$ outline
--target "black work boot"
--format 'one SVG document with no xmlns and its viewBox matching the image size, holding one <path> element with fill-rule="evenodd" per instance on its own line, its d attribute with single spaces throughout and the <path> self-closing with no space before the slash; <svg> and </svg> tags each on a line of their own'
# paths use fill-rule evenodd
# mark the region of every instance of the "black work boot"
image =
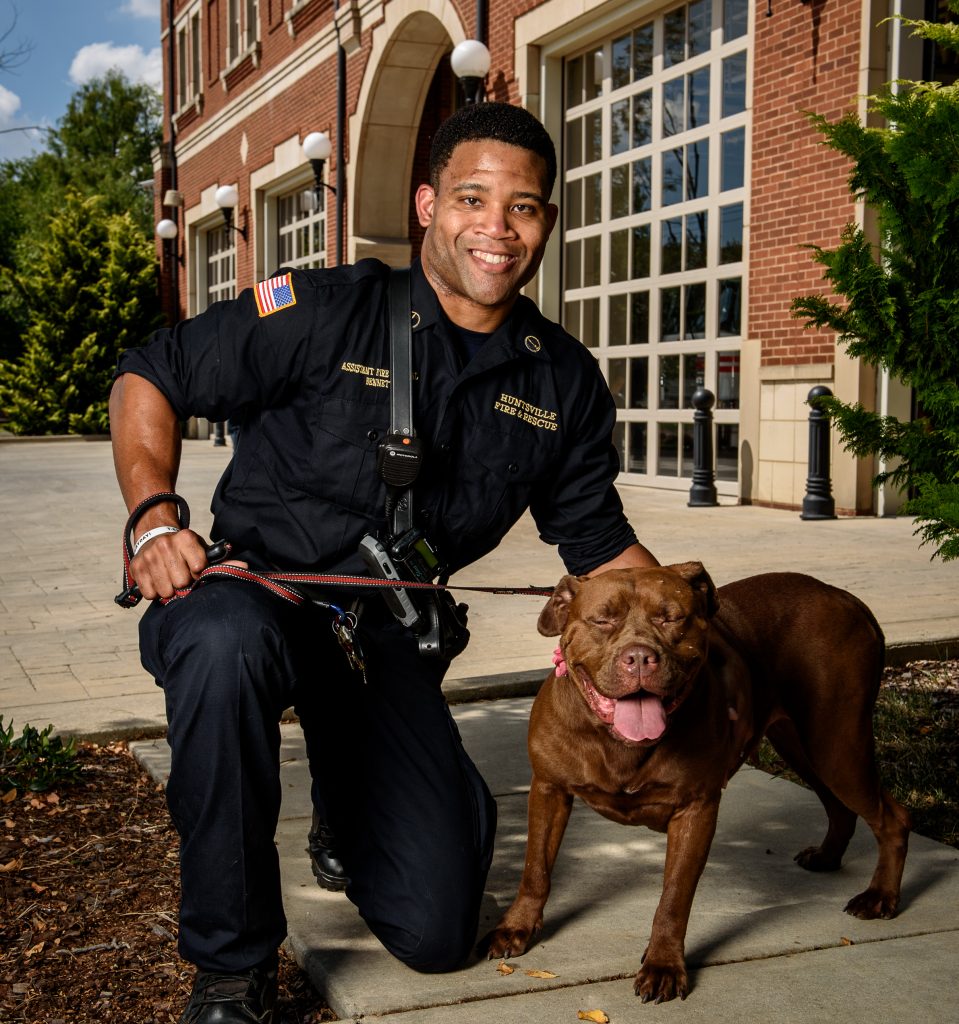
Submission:
<svg viewBox="0 0 959 1024">
<path fill-rule="evenodd" d="M 198 970 L 189 1002 L 180 1020 L 180 1024 L 276 1024 L 278 1017 L 276 1013 L 277 991 L 277 955 L 244 972 L 232 973 L 209 972 Z"/>
<path fill-rule="evenodd" d="M 308 835 L 308 844 L 307 851 L 310 856 L 312 871 L 320 887 L 331 892 L 343 891 L 350 881 L 335 847 L 335 836 L 314 808 L 311 829 Z"/>
</svg>

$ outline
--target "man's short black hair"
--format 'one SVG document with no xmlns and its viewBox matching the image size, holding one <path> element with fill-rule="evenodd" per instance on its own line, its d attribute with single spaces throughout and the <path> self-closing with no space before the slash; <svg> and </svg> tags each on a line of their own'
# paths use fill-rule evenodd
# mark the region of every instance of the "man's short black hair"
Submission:
<svg viewBox="0 0 959 1024">
<path fill-rule="evenodd" d="M 500 102 L 468 104 L 445 120 L 435 132 L 431 147 L 429 171 L 431 188 L 438 191 L 440 175 L 451 159 L 454 150 L 460 143 L 482 140 L 494 140 L 523 148 L 540 156 L 546 164 L 546 199 L 551 194 L 557 171 L 555 147 L 551 138 L 539 120 L 522 107 Z"/>
</svg>

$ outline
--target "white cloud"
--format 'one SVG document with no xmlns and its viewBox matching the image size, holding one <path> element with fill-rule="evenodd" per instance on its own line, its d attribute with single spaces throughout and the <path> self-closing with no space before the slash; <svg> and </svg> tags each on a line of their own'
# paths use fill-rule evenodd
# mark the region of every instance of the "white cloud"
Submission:
<svg viewBox="0 0 959 1024">
<path fill-rule="evenodd" d="M 159 8 L 160 0 L 127 0 L 120 9 L 121 13 L 130 14 L 137 17 L 159 19 Z"/>
<path fill-rule="evenodd" d="M 79 50 L 72 61 L 69 72 L 71 81 L 77 85 L 81 85 L 93 78 L 101 76 L 111 69 L 120 70 L 130 81 L 148 84 L 159 90 L 162 82 L 161 51 L 159 47 L 146 52 L 138 45 L 117 46 L 110 42 L 89 44 Z"/>
<path fill-rule="evenodd" d="M 0 85 L 0 127 L 5 127 L 12 126 L 13 119 L 21 105 L 21 100 L 19 96 L 11 91 Z"/>
</svg>

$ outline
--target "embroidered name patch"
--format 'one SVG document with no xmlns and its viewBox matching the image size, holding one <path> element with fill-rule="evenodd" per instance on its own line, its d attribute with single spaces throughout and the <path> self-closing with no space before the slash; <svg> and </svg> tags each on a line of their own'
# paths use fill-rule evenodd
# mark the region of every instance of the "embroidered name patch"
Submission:
<svg viewBox="0 0 959 1024">
<path fill-rule="evenodd" d="M 558 428 L 557 412 L 550 410 L 542 409 L 515 396 L 504 393 L 503 392 L 493 406 L 494 410 L 503 414 L 515 417 L 539 429 L 555 432 Z"/>
<path fill-rule="evenodd" d="M 254 288 L 254 292 L 260 318 L 296 304 L 296 300 L 292 283 L 292 275 L 288 273 L 256 284 Z"/>
</svg>

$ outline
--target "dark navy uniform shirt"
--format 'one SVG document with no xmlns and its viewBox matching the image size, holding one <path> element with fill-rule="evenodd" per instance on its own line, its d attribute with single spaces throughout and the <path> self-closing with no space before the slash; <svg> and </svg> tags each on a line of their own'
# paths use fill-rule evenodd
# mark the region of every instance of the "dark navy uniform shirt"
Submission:
<svg viewBox="0 0 959 1024">
<path fill-rule="evenodd" d="M 356 548 L 364 534 L 384 530 L 385 489 L 375 469 L 377 447 L 390 426 L 388 268 L 374 259 L 332 269 L 279 271 L 279 286 L 259 286 L 152 337 L 144 347 L 123 353 L 117 369 L 147 378 L 163 392 L 179 415 L 241 422 L 241 441 L 213 496 L 214 536 L 231 540 L 236 554 L 261 567 L 357 572 L 363 567 Z M 582 574 L 615 557 L 636 540 L 613 485 L 619 462 L 610 438 L 616 410 L 594 356 L 521 295 L 509 316 L 465 365 L 451 326 L 417 261 L 412 270 L 414 427 L 426 445 L 425 464 L 414 490 L 415 518 L 454 571 L 491 551 L 528 507 L 545 542 L 556 545 L 569 571 Z"/>
</svg>

